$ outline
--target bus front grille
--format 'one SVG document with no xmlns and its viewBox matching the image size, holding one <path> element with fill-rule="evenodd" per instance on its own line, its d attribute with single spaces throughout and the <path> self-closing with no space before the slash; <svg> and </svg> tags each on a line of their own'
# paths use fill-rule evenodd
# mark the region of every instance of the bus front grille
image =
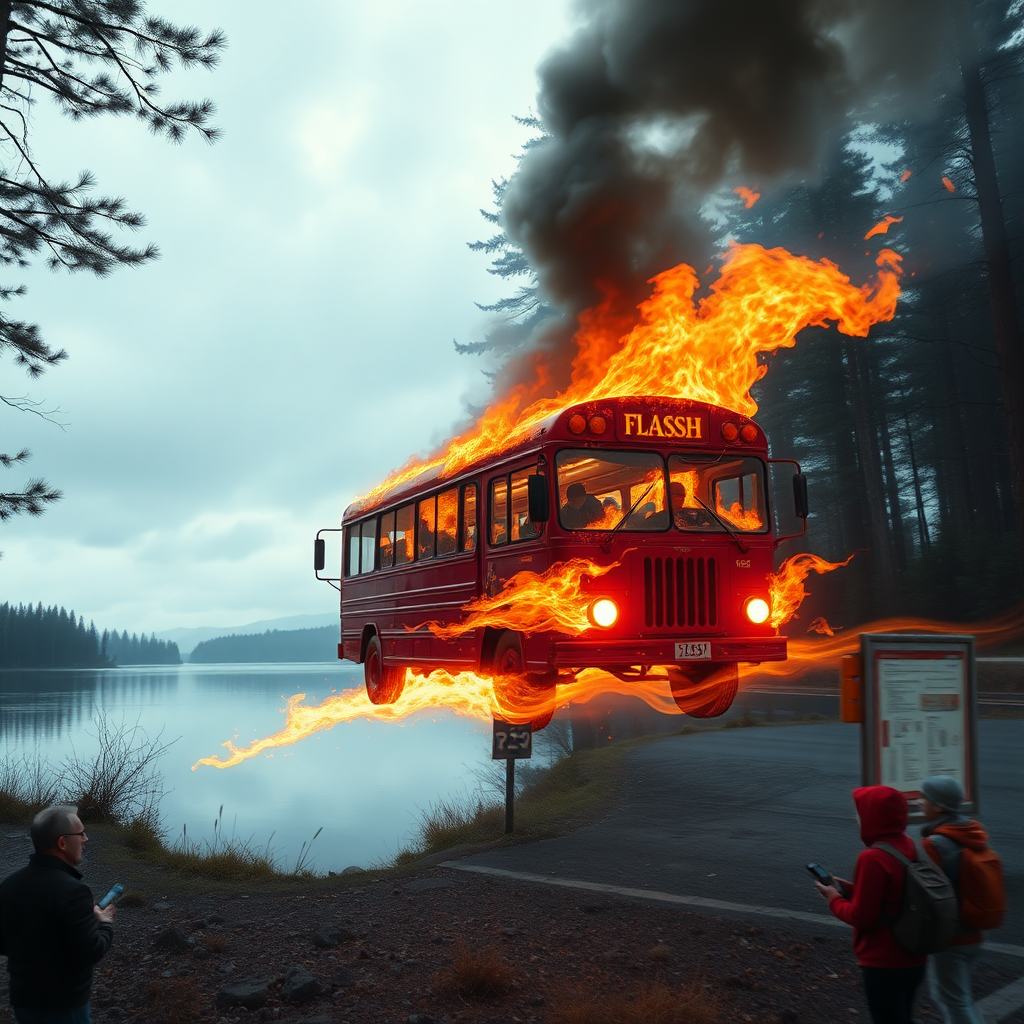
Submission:
<svg viewBox="0 0 1024 1024">
<path fill-rule="evenodd" d="M 716 561 L 714 557 L 644 557 L 644 614 L 646 627 L 714 627 L 718 621 L 718 600 L 719 578 Z"/>
</svg>

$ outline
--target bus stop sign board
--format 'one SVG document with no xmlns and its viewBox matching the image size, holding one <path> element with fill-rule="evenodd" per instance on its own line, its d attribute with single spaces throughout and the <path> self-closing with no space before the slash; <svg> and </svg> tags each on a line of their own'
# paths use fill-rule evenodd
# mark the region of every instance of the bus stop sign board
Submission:
<svg viewBox="0 0 1024 1024">
<path fill-rule="evenodd" d="M 965 792 L 964 813 L 977 814 L 976 689 L 975 642 L 973 636 L 861 634 L 862 777 L 864 785 L 890 785 L 911 800 L 920 799 L 920 783 L 934 775 L 951 775 L 961 783 Z"/>
</svg>

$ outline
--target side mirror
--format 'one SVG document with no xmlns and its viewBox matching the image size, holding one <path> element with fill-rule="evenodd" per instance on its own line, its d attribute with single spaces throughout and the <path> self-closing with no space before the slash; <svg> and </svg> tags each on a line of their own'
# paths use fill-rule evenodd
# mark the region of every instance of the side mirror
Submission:
<svg viewBox="0 0 1024 1024">
<path fill-rule="evenodd" d="M 807 477 L 801 472 L 794 475 L 793 480 L 793 487 L 796 515 L 805 520 L 808 516 L 809 509 L 808 502 Z"/>
<path fill-rule="evenodd" d="M 528 491 L 528 512 L 530 521 L 536 523 L 544 523 L 550 519 L 550 507 L 546 476 L 538 473 L 527 477 Z"/>
<path fill-rule="evenodd" d="M 325 567 L 326 556 L 325 553 L 325 540 L 319 537 L 315 539 L 314 552 L 314 568 L 315 572 L 321 572 Z"/>
</svg>

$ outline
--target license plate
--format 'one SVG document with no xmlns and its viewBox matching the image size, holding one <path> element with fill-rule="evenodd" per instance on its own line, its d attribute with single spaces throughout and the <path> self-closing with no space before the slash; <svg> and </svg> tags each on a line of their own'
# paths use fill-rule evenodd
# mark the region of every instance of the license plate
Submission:
<svg viewBox="0 0 1024 1024">
<path fill-rule="evenodd" d="M 675 660 L 711 660 L 711 651 L 710 642 L 675 642 Z"/>
</svg>

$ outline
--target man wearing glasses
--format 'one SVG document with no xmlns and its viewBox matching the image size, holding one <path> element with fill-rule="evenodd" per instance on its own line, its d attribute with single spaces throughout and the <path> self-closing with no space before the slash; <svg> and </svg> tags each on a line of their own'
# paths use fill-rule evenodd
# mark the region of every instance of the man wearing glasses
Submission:
<svg viewBox="0 0 1024 1024">
<path fill-rule="evenodd" d="M 10 875 L 0 885 L 0 955 L 7 955 L 12 1010 L 17 1024 L 91 1024 L 89 1000 L 93 966 L 107 953 L 113 938 L 114 905 L 100 910 L 78 870 L 88 838 L 74 806 L 60 805 L 45 809 L 35 816 L 29 832 L 36 852 L 30 856 L 28 866 Z"/>
</svg>

